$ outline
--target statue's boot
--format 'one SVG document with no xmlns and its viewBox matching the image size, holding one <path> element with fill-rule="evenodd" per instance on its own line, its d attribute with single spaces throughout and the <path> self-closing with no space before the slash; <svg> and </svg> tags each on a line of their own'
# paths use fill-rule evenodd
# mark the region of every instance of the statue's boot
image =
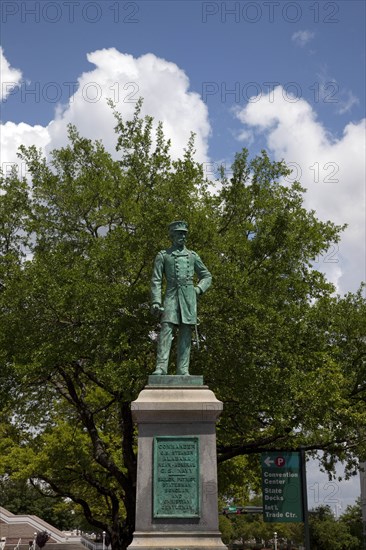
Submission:
<svg viewBox="0 0 366 550">
<path fill-rule="evenodd" d="M 151 374 L 154 375 L 166 375 L 167 373 L 164 369 L 157 367 L 153 373 Z"/>
</svg>

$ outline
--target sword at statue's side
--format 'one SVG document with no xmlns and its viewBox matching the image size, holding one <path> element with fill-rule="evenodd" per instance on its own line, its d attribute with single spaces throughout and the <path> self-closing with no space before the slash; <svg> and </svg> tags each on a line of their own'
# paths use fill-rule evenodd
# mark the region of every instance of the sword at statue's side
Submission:
<svg viewBox="0 0 366 550">
<path fill-rule="evenodd" d="M 197 347 L 198 351 L 200 348 L 199 338 L 198 329 L 198 325 L 196 322 L 195 327 L 195 331 Z"/>
</svg>

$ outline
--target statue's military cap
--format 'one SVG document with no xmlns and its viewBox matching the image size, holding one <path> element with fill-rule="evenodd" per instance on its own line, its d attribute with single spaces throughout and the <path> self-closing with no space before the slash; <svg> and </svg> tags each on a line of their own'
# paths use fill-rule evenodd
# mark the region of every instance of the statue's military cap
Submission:
<svg viewBox="0 0 366 550">
<path fill-rule="evenodd" d="M 171 233 L 174 231 L 184 231 L 188 232 L 188 226 L 187 222 L 183 221 L 173 221 L 173 222 L 169 224 L 169 233 Z"/>
</svg>

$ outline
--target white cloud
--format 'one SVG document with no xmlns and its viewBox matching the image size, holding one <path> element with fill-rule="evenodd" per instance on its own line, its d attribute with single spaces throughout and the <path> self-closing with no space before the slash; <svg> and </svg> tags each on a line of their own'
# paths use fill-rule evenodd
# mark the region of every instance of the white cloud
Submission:
<svg viewBox="0 0 366 550">
<path fill-rule="evenodd" d="M 20 70 L 11 67 L 4 55 L 3 49 L 0 45 L 0 68 L 1 84 L 0 99 L 5 100 L 13 89 L 21 82 L 22 74 Z"/>
<path fill-rule="evenodd" d="M 307 30 L 300 30 L 292 34 L 291 40 L 297 45 L 301 47 L 304 47 L 308 42 L 314 38 L 315 34 L 314 32 Z"/>
<path fill-rule="evenodd" d="M 338 248 L 335 247 L 319 260 L 317 267 L 326 273 L 339 292 L 355 291 L 366 277 L 365 260 L 366 256 L 365 245 L 365 139 L 364 120 L 347 124 L 340 139 L 335 139 L 318 120 L 315 112 L 305 100 L 290 96 L 282 87 L 278 86 L 271 95 L 263 95 L 257 102 L 249 102 L 237 115 L 246 129 L 258 131 L 264 134 L 268 148 L 276 159 L 283 159 L 293 167 L 294 171 L 291 178 L 298 179 L 307 190 L 305 197 L 305 207 L 316 210 L 318 217 L 324 220 L 330 220 L 338 224 L 348 224 Z"/>
<path fill-rule="evenodd" d="M 254 135 L 253 131 L 247 129 L 243 129 L 236 134 L 236 139 L 240 142 L 244 142 L 246 147 L 249 147 L 254 141 Z"/>
<path fill-rule="evenodd" d="M 1 151 L 1 168 L 5 174 L 9 173 L 12 167 L 16 165 L 21 176 L 26 176 L 26 168 L 25 164 L 20 162 L 17 156 L 17 151 L 20 145 L 30 146 L 34 145 L 44 151 L 50 140 L 48 129 L 40 125 L 31 126 L 31 125 L 24 123 L 15 124 L 15 123 L 9 121 L 1 125 L 1 143 L 0 147 Z"/>
<path fill-rule="evenodd" d="M 95 69 L 81 75 L 79 79 L 79 87 L 66 108 L 53 122 L 49 129 L 53 146 L 60 146 L 65 140 L 65 127 L 68 122 L 75 123 L 83 135 L 101 139 L 110 149 L 114 148 L 115 136 L 113 129 L 115 121 L 110 108 L 106 102 L 107 97 L 113 99 L 124 117 L 131 117 L 134 111 L 137 99 L 142 96 L 144 100 L 143 112 L 163 122 L 166 135 L 172 138 L 172 156 L 179 156 L 186 145 L 191 131 L 197 134 L 196 142 L 197 156 L 202 161 L 207 159 L 207 141 L 210 131 L 207 108 L 198 94 L 189 91 L 189 80 L 185 73 L 175 64 L 150 54 L 144 55 L 137 59 L 130 55 L 121 53 L 112 48 L 96 51 L 87 55 L 88 61 L 95 65 Z"/>
<path fill-rule="evenodd" d="M 47 154 L 51 150 L 65 145 L 67 141 L 67 123 L 75 124 L 82 135 L 92 139 L 101 139 L 108 150 L 117 156 L 115 152 L 116 136 L 114 129 L 116 121 L 107 102 L 108 97 L 112 99 L 125 119 L 132 118 L 138 98 L 142 96 L 144 100 L 142 115 L 151 114 L 156 121 L 163 121 L 165 135 L 172 140 L 172 157 L 181 156 L 192 131 L 196 133 L 196 159 L 203 162 L 207 160 L 208 139 L 210 132 L 207 107 L 197 93 L 189 91 L 189 80 L 185 73 L 175 64 L 150 54 L 136 58 L 112 48 L 99 50 L 88 54 L 86 59 L 96 67 L 79 76 L 77 88 L 65 106 L 57 105 L 54 118 L 47 127 L 8 123 L 3 126 L 1 147 L 3 162 L 16 162 L 16 145 L 34 143 L 44 148 Z"/>
<path fill-rule="evenodd" d="M 349 90 L 345 90 L 342 95 L 344 96 L 340 99 L 340 101 L 338 110 L 338 114 L 344 114 L 351 110 L 353 106 L 359 104 L 359 99 Z"/>
<path fill-rule="evenodd" d="M 329 75 L 327 66 L 325 64 L 316 76 L 318 80 L 316 84 L 318 88 L 315 88 L 315 100 L 328 104 L 334 104 L 336 113 L 341 115 L 349 112 L 353 106 L 359 104 L 359 98 L 354 95 L 352 91 L 344 87 L 340 87 L 335 77 Z"/>
</svg>

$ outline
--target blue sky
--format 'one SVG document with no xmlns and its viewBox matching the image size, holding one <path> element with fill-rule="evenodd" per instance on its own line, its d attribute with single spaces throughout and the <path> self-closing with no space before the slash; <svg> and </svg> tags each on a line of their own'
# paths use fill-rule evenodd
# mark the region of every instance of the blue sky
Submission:
<svg viewBox="0 0 366 550">
<path fill-rule="evenodd" d="M 20 68 L 27 83 L 3 105 L 2 120 L 47 125 L 54 116 L 55 99 L 66 102 L 81 72 L 91 69 L 85 53 L 112 47 L 137 57 L 149 52 L 177 64 L 188 76 L 191 90 L 201 94 L 209 109 L 212 131 L 209 146 L 211 158 L 230 157 L 239 146 L 232 134 L 238 127 L 230 111 L 233 106 L 245 104 L 252 94 L 267 93 L 277 82 L 285 87 L 285 91 L 306 99 L 315 109 L 326 128 L 336 136 L 341 135 L 346 122 L 360 120 L 364 115 L 365 79 L 365 5 L 364 1 L 320 2 L 303 1 L 299 2 L 251 2 L 149 1 L 127 2 L 106 0 L 97 2 L 71 0 L 67 2 L 4 0 L 2 4 L 2 44 L 6 57 L 13 67 Z M 340 105 L 348 102 L 351 94 L 355 97 L 355 103 L 344 113 L 338 114 Z M 302 42 L 291 37 L 300 32 L 308 33 Z"/>
<path fill-rule="evenodd" d="M 320 218 L 349 224 L 341 242 L 317 261 L 317 268 L 325 272 L 340 294 L 357 289 L 365 278 L 365 50 L 365 2 L 361 0 L 319 1 L 189 1 L 49 0 L 32 1 L 3 0 L 1 4 L 1 55 L 2 85 L 1 166 L 6 171 L 17 161 L 16 150 L 21 143 L 38 145 L 48 155 L 50 150 L 65 143 L 67 122 L 74 122 L 87 137 L 102 139 L 112 152 L 114 147 L 113 119 L 106 105 L 106 97 L 112 97 L 125 117 L 131 116 L 137 97 L 144 96 L 144 111 L 162 122 L 173 143 L 173 155 L 179 155 L 187 141 L 191 129 L 197 133 L 197 159 L 205 163 L 207 175 L 212 178 L 219 161 L 229 168 L 235 152 L 247 146 L 253 156 L 264 146 L 275 160 L 283 158 L 294 168 L 294 173 L 307 189 L 305 205 L 314 208 Z M 345 503 L 349 494 L 359 490 L 358 479 L 343 487 Z M 312 479 L 323 488 L 326 482 Z"/>
<path fill-rule="evenodd" d="M 132 116 L 134 103 L 140 95 L 145 98 L 145 112 L 163 121 L 167 133 L 173 140 L 175 156 L 183 149 L 191 129 L 197 134 L 197 159 L 205 162 L 207 175 L 213 178 L 219 163 L 223 162 L 228 170 L 236 151 L 247 146 L 253 156 L 265 147 L 276 160 L 284 158 L 294 170 L 293 175 L 308 189 L 305 206 L 315 209 L 321 218 L 349 224 L 341 244 L 320 260 L 318 268 L 325 271 L 340 293 L 356 290 L 362 280 L 366 280 L 364 159 L 365 75 L 365 2 L 361 0 L 320 1 L 302 0 L 207 1 L 37 0 L 4 0 L 1 4 L 2 88 L 2 162 L 6 167 L 17 160 L 14 152 L 20 143 L 35 143 L 49 152 L 52 148 L 63 145 L 66 139 L 66 124 L 73 121 L 87 137 L 103 139 L 109 149 L 114 150 L 113 118 L 106 106 L 106 97 L 112 97 L 125 117 Z"/>
</svg>

